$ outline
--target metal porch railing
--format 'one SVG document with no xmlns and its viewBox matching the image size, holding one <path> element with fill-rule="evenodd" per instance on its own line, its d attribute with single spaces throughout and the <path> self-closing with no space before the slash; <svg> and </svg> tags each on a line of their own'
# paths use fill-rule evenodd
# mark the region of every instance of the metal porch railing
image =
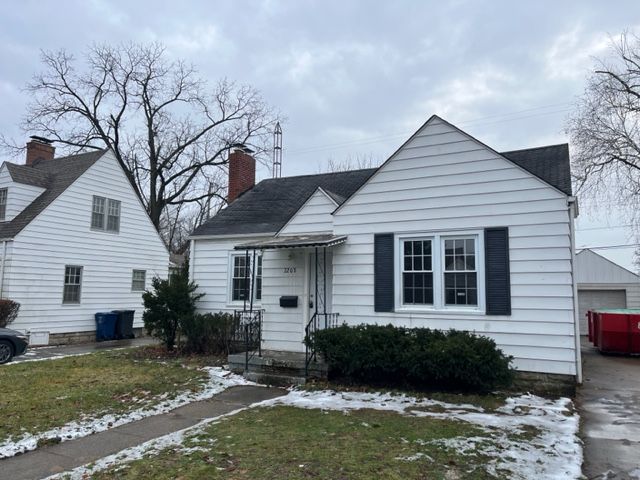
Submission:
<svg viewBox="0 0 640 480">
<path fill-rule="evenodd" d="M 234 322 L 235 328 L 232 335 L 232 340 L 234 344 L 245 351 L 245 371 L 247 371 L 249 366 L 249 362 L 257 353 L 260 358 L 262 356 L 261 343 L 262 326 L 263 310 L 234 310 Z"/>
<path fill-rule="evenodd" d="M 315 312 L 305 328 L 305 376 L 308 377 L 308 373 L 311 362 L 317 361 L 317 353 L 314 340 L 314 337 L 317 331 L 330 328 L 336 328 L 339 324 L 339 313 L 323 313 Z"/>
</svg>

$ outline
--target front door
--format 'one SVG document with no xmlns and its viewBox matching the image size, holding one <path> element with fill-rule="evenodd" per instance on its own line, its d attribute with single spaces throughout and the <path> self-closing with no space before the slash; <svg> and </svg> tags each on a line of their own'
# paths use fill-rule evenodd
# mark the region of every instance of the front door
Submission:
<svg viewBox="0 0 640 480">
<path fill-rule="evenodd" d="M 306 315 L 306 323 L 310 320 L 314 313 L 332 313 L 332 252 L 328 249 L 319 248 L 316 250 L 311 250 L 308 256 L 308 291 L 307 300 L 308 315 Z"/>
</svg>

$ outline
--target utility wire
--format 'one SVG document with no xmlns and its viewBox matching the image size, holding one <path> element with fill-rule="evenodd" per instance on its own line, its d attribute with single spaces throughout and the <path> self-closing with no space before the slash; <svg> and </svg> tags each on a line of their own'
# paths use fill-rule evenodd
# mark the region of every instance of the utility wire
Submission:
<svg viewBox="0 0 640 480">
<path fill-rule="evenodd" d="M 500 114 L 491 115 L 474 119 L 456 122 L 457 125 L 467 126 L 495 118 L 502 118 L 489 122 L 485 122 L 484 125 L 488 125 L 516 120 L 550 115 L 567 112 L 569 108 L 560 109 L 547 112 L 540 112 L 529 115 L 518 115 L 522 113 L 534 112 L 542 109 L 561 106 L 567 106 L 571 103 L 558 103 L 511 112 Z M 321 145 L 291 150 L 286 153 L 291 154 L 303 154 L 326 150 L 353 145 L 361 145 L 394 139 L 400 137 L 405 137 L 412 134 L 414 131 L 405 131 L 405 132 L 393 134 L 371 137 L 338 143 Z"/>
</svg>

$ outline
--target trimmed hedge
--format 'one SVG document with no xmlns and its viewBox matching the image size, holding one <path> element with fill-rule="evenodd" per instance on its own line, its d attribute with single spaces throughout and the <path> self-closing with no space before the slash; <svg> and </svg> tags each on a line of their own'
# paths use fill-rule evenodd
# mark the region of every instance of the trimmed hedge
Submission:
<svg viewBox="0 0 640 480">
<path fill-rule="evenodd" d="M 405 386 L 422 389 L 485 392 L 510 385 L 513 379 L 513 372 L 510 367 L 512 358 L 504 355 L 492 339 L 462 331 L 443 331 L 420 328 L 411 329 L 391 326 L 369 325 L 350 326 L 344 325 L 339 327 L 316 332 L 313 339 L 306 339 L 308 344 L 314 343 L 317 351 L 323 353 L 329 366 L 329 376 L 346 382 L 390 386 Z"/>
<path fill-rule="evenodd" d="M 232 314 L 220 312 L 218 313 L 196 314 L 182 321 L 181 325 L 182 333 L 186 336 L 184 347 L 184 352 L 196 354 L 229 354 L 232 350 L 233 345 L 232 336 L 234 332 L 237 328 L 238 322 Z"/>
<path fill-rule="evenodd" d="M 9 299 L 0 299 L 0 328 L 4 328 L 14 321 L 18 314 L 19 313 L 20 305 L 19 303 Z"/>
</svg>

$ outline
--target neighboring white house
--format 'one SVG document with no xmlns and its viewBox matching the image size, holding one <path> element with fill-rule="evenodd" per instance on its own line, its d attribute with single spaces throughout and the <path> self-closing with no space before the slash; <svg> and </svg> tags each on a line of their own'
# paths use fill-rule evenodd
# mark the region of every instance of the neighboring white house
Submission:
<svg viewBox="0 0 640 480">
<path fill-rule="evenodd" d="M 51 334 L 51 343 L 92 339 L 95 331 L 94 313 L 118 309 L 136 309 L 134 327 L 141 327 L 142 302 L 141 295 L 154 276 L 167 277 L 169 254 L 133 188 L 112 152 L 108 150 L 97 151 L 54 159 L 54 148 L 37 138 L 27 144 L 27 163 L 23 165 L 5 162 L 0 169 L 0 296 L 21 303 L 19 315 L 11 327 L 44 338 Z"/>
<path fill-rule="evenodd" d="M 589 310 L 607 308 L 640 308 L 640 277 L 619 265 L 588 249 L 584 249 L 577 253 L 575 270 L 578 288 L 580 331 L 582 335 L 588 335 L 588 327 L 586 314 Z"/>
<path fill-rule="evenodd" d="M 262 348 L 268 350 L 302 352 L 306 325 L 318 317 L 350 324 L 373 323 L 472 331 L 493 338 L 504 352 L 514 357 L 515 366 L 522 371 L 553 374 L 580 381 L 581 372 L 573 268 L 573 225 L 576 206 L 571 190 L 568 145 L 559 145 L 500 153 L 434 115 L 378 169 L 267 179 L 254 186 L 255 179 L 237 172 L 246 170 L 247 152 L 237 151 L 230 155 L 230 205 L 193 232 L 190 253 L 191 276 L 205 295 L 198 304 L 201 311 L 226 311 L 258 308 L 263 310 Z M 247 266 L 252 277 L 246 281 Z"/>
</svg>

